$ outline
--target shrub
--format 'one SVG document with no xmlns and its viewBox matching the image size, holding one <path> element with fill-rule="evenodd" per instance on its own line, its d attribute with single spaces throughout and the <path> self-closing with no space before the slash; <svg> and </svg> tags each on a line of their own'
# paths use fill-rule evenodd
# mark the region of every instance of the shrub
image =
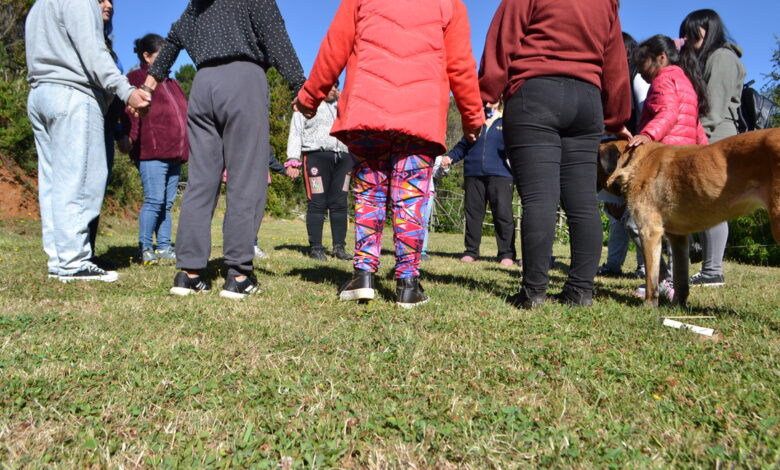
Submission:
<svg viewBox="0 0 780 470">
<path fill-rule="evenodd" d="M 780 246 L 775 245 L 770 226 L 768 212 L 762 209 L 751 214 L 734 220 L 729 223 L 729 244 L 726 255 L 731 259 L 751 264 L 776 266 L 780 266 Z"/>
<path fill-rule="evenodd" d="M 26 104 L 29 87 L 23 78 L 16 78 L 8 80 L 0 77 L 0 153 L 12 156 L 17 164 L 27 172 L 31 172 L 37 168 L 37 158 L 32 129 L 27 116 Z"/>
</svg>

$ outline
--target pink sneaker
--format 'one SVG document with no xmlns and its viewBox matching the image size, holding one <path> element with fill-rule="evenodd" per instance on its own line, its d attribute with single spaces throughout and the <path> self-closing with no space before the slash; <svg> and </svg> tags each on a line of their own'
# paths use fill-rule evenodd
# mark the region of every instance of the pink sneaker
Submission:
<svg viewBox="0 0 780 470">
<path fill-rule="evenodd" d="M 510 267 L 515 265 L 515 263 L 512 259 L 508 258 L 503 258 L 499 263 L 501 266 Z"/>
<path fill-rule="evenodd" d="M 467 255 L 465 255 L 459 260 L 462 262 L 467 263 L 471 263 L 475 261 L 475 258 L 471 256 Z"/>
</svg>

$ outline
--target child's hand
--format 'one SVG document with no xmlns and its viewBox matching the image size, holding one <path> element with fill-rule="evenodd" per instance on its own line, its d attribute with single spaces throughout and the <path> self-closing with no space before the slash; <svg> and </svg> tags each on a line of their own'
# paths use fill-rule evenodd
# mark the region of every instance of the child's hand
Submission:
<svg viewBox="0 0 780 470">
<path fill-rule="evenodd" d="M 446 170 L 451 165 L 452 161 L 452 159 L 451 158 L 447 156 L 443 156 L 441 162 L 441 168 Z"/>
<path fill-rule="evenodd" d="M 633 137 L 629 140 L 628 147 L 631 148 L 638 147 L 642 145 L 652 141 L 652 140 L 648 135 L 640 134 Z"/>
<path fill-rule="evenodd" d="M 607 132 L 608 134 L 616 136 L 619 140 L 631 140 L 633 137 L 630 131 L 624 126 L 623 126 L 621 130 L 617 132 Z"/>
</svg>

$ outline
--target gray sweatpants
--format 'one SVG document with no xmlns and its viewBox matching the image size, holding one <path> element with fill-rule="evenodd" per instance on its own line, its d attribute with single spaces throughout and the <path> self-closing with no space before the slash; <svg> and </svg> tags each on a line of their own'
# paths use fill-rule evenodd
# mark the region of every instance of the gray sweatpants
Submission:
<svg viewBox="0 0 780 470">
<path fill-rule="evenodd" d="M 211 223 L 219 193 L 223 169 L 227 169 L 227 208 L 223 223 L 224 259 L 228 269 L 247 274 L 253 271 L 253 245 L 264 211 L 267 193 L 269 143 L 269 91 L 265 72 L 260 66 L 248 62 L 236 61 L 222 65 L 202 68 L 196 75 L 189 100 L 188 127 L 190 148 L 188 185 L 183 195 L 181 213 L 176 239 L 177 268 L 198 271 L 206 268 L 211 248 Z"/>
</svg>

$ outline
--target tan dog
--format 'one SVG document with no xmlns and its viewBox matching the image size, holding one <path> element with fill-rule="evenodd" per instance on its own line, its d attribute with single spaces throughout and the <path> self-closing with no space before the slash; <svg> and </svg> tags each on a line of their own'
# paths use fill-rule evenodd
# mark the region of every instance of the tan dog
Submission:
<svg viewBox="0 0 780 470">
<path fill-rule="evenodd" d="M 628 150 L 626 141 L 616 141 L 602 144 L 599 152 L 599 180 L 609 191 L 623 196 L 639 229 L 646 266 L 646 304 L 658 306 L 659 263 L 661 252 L 661 239 L 665 232 L 671 244 L 674 274 L 675 303 L 685 305 L 689 292 L 689 259 L 687 235 L 705 230 L 721 222 L 747 214 L 762 206 L 768 209 L 774 239 L 780 244 L 780 128 L 745 133 L 705 146 L 670 146 L 658 143 L 650 143 Z"/>
</svg>

